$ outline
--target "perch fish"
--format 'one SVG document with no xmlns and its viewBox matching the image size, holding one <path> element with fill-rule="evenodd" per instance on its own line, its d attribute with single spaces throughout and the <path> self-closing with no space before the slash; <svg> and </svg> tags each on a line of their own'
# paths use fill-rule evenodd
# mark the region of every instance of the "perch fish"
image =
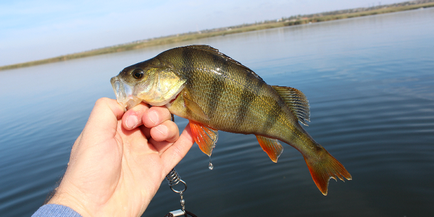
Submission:
<svg viewBox="0 0 434 217">
<path fill-rule="evenodd" d="M 304 158 L 314 182 L 323 195 L 327 195 L 329 179 L 351 180 L 351 176 L 341 163 L 332 156 L 305 131 L 299 123 L 306 125 L 310 115 L 308 101 L 302 92 L 294 88 L 282 86 L 269 86 L 263 79 L 250 69 L 212 47 L 205 45 L 192 45 L 183 47 L 174 48 L 163 52 L 153 58 L 124 68 L 119 74 L 111 79 L 111 83 L 115 92 L 118 102 L 128 109 L 142 102 L 155 106 L 166 106 L 172 114 L 188 119 L 192 134 L 195 141 L 203 152 L 210 156 L 217 140 L 219 130 L 235 133 L 248 134 L 254 134 L 262 148 L 273 162 L 277 162 L 283 148 L 279 141 L 289 144 L 300 152 Z"/>
</svg>

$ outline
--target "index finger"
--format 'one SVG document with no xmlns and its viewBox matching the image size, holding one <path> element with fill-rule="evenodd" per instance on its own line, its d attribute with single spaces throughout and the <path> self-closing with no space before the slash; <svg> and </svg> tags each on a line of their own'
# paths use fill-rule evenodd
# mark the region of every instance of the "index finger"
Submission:
<svg viewBox="0 0 434 217">
<path fill-rule="evenodd" d="M 168 174 L 185 156 L 188 152 L 194 143 L 194 142 L 191 131 L 189 125 L 187 125 L 177 141 L 171 146 L 165 150 L 161 157 L 164 167 L 164 175 Z"/>
<path fill-rule="evenodd" d="M 141 103 L 132 108 L 127 111 L 122 118 L 122 124 L 125 129 L 130 130 L 142 125 L 142 120 L 146 111 L 149 109 L 149 106 L 143 103 Z"/>
<path fill-rule="evenodd" d="M 171 120 L 171 114 L 169 110 L 165 107 L 151 107 L 150 109 L 144 112 L 142 120 L 144 125 L 148 128 L 156 127 L 157 126 L 168 120 Z"/>
</svg>

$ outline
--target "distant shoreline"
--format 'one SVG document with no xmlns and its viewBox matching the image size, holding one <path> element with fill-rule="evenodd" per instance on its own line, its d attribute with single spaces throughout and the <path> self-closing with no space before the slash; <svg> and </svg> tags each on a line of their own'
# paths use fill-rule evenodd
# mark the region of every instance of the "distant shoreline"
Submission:
<svg viewBox="0 0 434 217">
<path fill-rule="evenodd" d="M 51 58 L 27 62 L 3 66 L 0 66 L 0 70 L 5 70 L 38 65 L 57 62 L 105 54 L 125 51 L 144 48 L 154 46 L 174 43 L 225 35 L 259 30 L 304 24 L 328 21 L 343 19 L 380 14 L 411 10 L 422 8 L 434 7 L 434 0 L 429 0 L 425 1 L 418 1 L 423 3 L 407 2 L 372 7 L 368 8 L 360 8 L 328 12 L 306 15 L 300 15 L 252 24 L 246 24 L 235 26 L 201 31 L 167 36 L 144 40 L 118 45 L 81 52 L 59 56 Z"/>
</svg>

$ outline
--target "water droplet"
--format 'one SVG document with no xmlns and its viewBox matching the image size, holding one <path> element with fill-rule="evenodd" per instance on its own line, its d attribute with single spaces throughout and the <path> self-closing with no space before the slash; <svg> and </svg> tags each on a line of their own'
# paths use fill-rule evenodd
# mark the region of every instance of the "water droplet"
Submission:
<svg viewBox="0 0 434 217">
<path fill-rule="evenodd" d="M 211 155 L 209 158 L 209 167 L 208 165 L 209 170 L 213 170 L 214 167 L 211 161 Z"/>
</svg>

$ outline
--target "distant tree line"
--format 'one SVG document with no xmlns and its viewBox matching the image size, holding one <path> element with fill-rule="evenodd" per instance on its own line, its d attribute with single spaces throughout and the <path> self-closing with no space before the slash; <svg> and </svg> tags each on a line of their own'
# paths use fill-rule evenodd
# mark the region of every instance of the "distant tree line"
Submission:
<svg viewBox="0 0 434 217">
<path fill-rule="evenodd" d="M 248 23 L 226 27 L 208 29 L 177 34 L 159 37 L 152 38 L 144 40 L 139 40 L 134 43 L 139 43 L 165 38 L 184 36 L 194 34 L 200 34 L 216 32 L 221 32 L 233 30 L 251 26 L 276 23 L 280 22 L 284 22 L 286 26 L 304 24 L 311 22 L 318 22 L 339 19 L 354 17 L 359 16 L 364 16 L 366 15 L 356 13 L 366 12 L 375 10 L 382 9 L 406 6 L 422 4 L 427 3 L 434 2 L 434 0 L 417 0 L 415 1 L 409 1 L 397 3 L 383 5 L 382 6 L 380 2 L 379 5 L 368 7 L 364 7 L 352 9 L 337 10 L 333 11 L 317 13 L 313 14 L 301 15 L 293 15 L 289 17 L 283 17 L 279 19 L 270 20 L 266 20 L 258 22 L 252 23 L 246 24 Z M 347 15 L 349 16 L 333 17 L 339 15 Z M 348 15 L 350 14 L 354 14 L 354 16 Z M 365 14 L 368 15 L 373 15 L 371 14 Z"/>
<path fill-rule="evenodd" d="M 399 11 L 416 9 L 426 7 L 434 7 L 434 0 L 417 0 L 415 1 L 410 1 L 385 5 L 378 4 L 377 6 L 324 12 L 314 14 L 300 15 L 295 15 L 278 19 L 261 21 L 249 24 L 244 24 L 227 27 L 217 28 L 171 35 L 141 40 L 87 51 L 40 60 L 4 66 L 0 66 L 0 70 L 3 70 L 43 64 L 91 56 L 130 50 L 152 46 L 199 39 L 204 38 L 218 36 L 223 36 L 227 34 L 231 34 L 264 29 L 273 28 L 318 22 L 356 17 L 387 13 Z"/>
</svg>

